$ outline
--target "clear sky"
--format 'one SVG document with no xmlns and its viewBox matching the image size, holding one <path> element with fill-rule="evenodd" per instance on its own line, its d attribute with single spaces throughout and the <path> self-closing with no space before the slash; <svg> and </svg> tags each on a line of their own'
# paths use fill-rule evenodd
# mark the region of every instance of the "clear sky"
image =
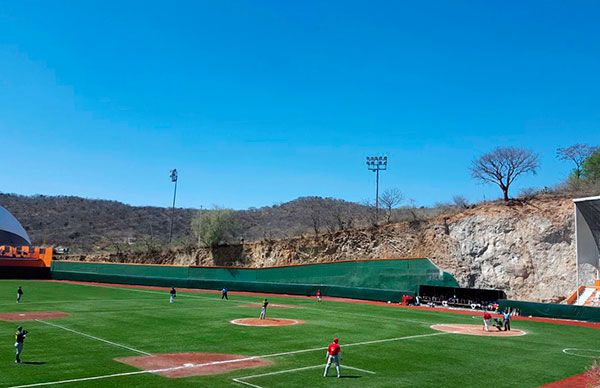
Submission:
<svg viewBox="0 0 600 388">
<path fill-rule="evenodd" d="M 470 178 L 468 167 L 476 156 L 497 146 L 528 147 L 540 155 L 541 167 L 537 176 L 527 176 L 515 184 L 514 195 L 523 187 L 552 186 L 567 175 L 571 166 L 555 159 L 555 148 L 580 142 L 600 145 L 600 1 L 434 1 L 430 2 L 380 1 L 62 1 L 0 1 L 0 137 L 2 144 L 0 191 L 24 194 L 60 194 L 117 200 L 136 205 L 169 206 L 173 190 L 168 171 L 176 167 L 180 173 L 178 205 L 188 207 L 219 205 L 236 208 L 257 207 L 287 201 L 299 196 L 316 195 L 360 201 L 374 196 L 374 175 L 366 169 L 365 156 L 387 154 L 391 165 L 381 178 L 381 189 L 396 187 L 422 206 L 447 200 L 460 193 L 473 201 L 500 196 L 496 187 L 479 185 Z"/>
</svg>

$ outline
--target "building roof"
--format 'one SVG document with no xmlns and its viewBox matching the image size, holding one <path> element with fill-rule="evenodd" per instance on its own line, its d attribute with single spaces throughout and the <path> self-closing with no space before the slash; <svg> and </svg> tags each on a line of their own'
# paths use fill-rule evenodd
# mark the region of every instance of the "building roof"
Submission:
<svg viewBox="0 0 600 388">
<path fill-rule="evenodd" d="M 579 198 L 573 199 L 574 202 L 578 202 L 595 201 L 600 201 L 600 196 L 591 196 L 593 197 L 589 197 Z"/>
<path fill-rule="evenodd" d="M 0 245 L 21 246 L 31 244 L 28 234 L 19 222 L 8 210 L 1 206 L 0 207 Z"/>
</svg>

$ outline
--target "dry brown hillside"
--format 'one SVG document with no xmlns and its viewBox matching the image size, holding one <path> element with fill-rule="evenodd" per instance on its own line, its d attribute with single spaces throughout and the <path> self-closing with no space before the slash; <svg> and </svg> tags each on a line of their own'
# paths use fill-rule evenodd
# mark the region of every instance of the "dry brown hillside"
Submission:
<svg viewBox="0 0 600 388">
<path fill-rule="evenodd" d="M 315 262 L 376 258 L 429 257 L 443 269 L 455 275 L 462 286 L 503 289 L 513 298 L 548 301 L 560 301 L 573 291 L 575 280 L 575 249 L 572 202 L 569 198 L 543 197 L 525 202 L 487 203 L 452 214 L 367 228 L 358 228 L 313 236 L 307 236 L 230 245 L 209 249 L 182 250 L 160 254 L 106 255 L 81 258 L 87 260 L 149 262 L 156 263 L 214 265 L 235 265 L 257 267 Z"/>
</svg>

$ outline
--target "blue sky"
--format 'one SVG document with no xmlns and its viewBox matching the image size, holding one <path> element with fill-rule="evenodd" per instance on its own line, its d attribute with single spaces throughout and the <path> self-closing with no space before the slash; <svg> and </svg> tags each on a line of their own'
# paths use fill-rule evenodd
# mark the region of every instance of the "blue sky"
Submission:
<svg viewBox="0 0 600 388">
<path fill-rule="evenodd" d="M 524 187 L 552 186 L 567 175 L 571 166 L 555 159 L 555 148 L 579 142 L 600 145 L 600 3 L 594 1 L 474 2 L 282 1 L 62 2 L 0 1 L 0 134 L 3 144 L 1 191 L 25 194 L 60 194 L 117 200 L 132 204 L 169 206 L 172 193 L 168 170 L 176 167 L 180 173 L 178 205 L 188 207 L 219 205 L 236 208 L 257 207 L 287 201 L 299 196 L 316 195 L 359 201 L 373 197 L 375 176 L 366 169 L 365 156 L 387 154 L 391 167 L 381 175 L 381 189 L 396 187 L 422 206 L 448 200 L 459 194 L 473 200 L 499 197 L 499 189 L 474 183 L 467 170 L 473 158 L 498 146 L 528 147 L 540 155 L 540 172 L 515 183 L 514 194 Z"/>
</svg>

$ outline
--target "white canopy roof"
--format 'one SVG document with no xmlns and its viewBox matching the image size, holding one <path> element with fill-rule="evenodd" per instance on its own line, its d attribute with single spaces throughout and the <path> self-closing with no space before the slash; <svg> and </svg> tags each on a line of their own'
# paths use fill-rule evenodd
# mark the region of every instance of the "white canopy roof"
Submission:
<svg viewBox="0 0 600 388">
<path fill-rule="evenodd" d="M 9 245 L 14 246 L 31 245 L 30 239 L 26 231 L 15 217 L 7 210 L 4 207 L 0 206 L 0 245 Z"/>
</svg>

